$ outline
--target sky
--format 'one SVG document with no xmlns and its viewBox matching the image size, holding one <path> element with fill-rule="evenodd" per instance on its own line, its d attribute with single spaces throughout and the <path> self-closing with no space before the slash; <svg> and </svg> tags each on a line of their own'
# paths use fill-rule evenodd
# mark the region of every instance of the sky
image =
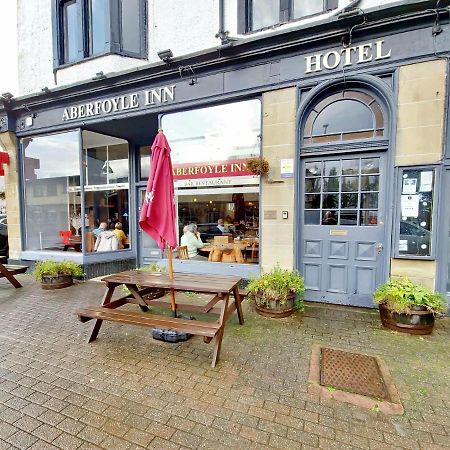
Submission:
<svg viewBox="0 0 450 450">
<path fill-rule="evenodd" d="M 17 18 L 16 9 L 16 0 L 0 0 L 0 42 L 2 43 L 0 63 L 0 94 L 10 92 L 17 97 L 18 94 L 18 86 L 17 53 L 16 22 Z"/>
</svg>

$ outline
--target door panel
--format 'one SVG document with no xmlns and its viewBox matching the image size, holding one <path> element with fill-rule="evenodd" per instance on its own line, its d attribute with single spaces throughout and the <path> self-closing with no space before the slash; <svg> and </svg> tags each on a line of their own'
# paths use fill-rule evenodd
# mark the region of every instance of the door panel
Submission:
<svg viewBox="0 0 450 450">
<path fill-rule="evenodd" d="M 302 203 L 301 266 L 305 279 L 305 298 L 315 301 L 362 306 L 372 306 L 372 295 L 377 285 L 383 281 L 383 250 L 385 246 L 383 177 L 384 177 L 384 154 L 348 156 L 342 158 L 332 157 L 306 158 L 302 159 Z"/>
</svg>

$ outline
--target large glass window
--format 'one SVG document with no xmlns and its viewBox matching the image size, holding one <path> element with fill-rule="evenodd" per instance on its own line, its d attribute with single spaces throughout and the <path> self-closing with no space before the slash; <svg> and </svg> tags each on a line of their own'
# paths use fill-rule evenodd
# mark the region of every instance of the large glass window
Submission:
<svg viewBox="0 0 450 450">
<path fill-rule="evenodd" d="M 207 261 L 214 247 L 219 248 L 220 258 L 216 255 L 212 261 L 219 262 L 258 263 L 259 250 L 259 177 L 254 175 L 247 169 L 245 164 L 248 158 L 260 155 L 261 111 L 261 104 L 259 100 L 246 101 L 164 115 L 161 124 L 172 148 L 172 160 L 176 193 L 179 233 L 179 241 L 182 245 L 186 240 L 183 236 L 184 227 L 192 223 L 197 225 L 199 236 L 204 244 L 203 248 L 190 252 L 190 256 L 196 254 L 200 260 Z M 147 179 L 149 165 L 148 148 L 141 148 L 141 179 Z"/>
<path fill-rule="evenodd" d="M 434 168 L 409 168 L 401 170 L 401 187 L 400 202 L 399 206 L 400 210 L 400 219 L 397 223 L 397 234 L 398 238 L 397 247 L 397 256 L 431 257 L 433 252 L 432 244 L 434 195 L 435 173 Z"/>
<path fill-rule="evenodd" d="M 79 155 L 79 133 L 74 131 L 60 134 L 23 139 L 22 143 L 24 167 L 25 229 L 25 250 L 62 250 L 64 239 L 61 232 L 70 230 L 70 235 L 78 236 L 74 239 L 81 243 L 81 226 L 71 220 L 80 212 L 81 204 L 80 191 L 76 189 L 80 184 Z"/>
<path fill-rule="evenodd" d="M 145 46 L 146 26 L 146 0 L 60 0 L 53 16 L 55 34 L 53 38 L 58 54 L 55 60 L 59 64 L 72 63 L 89 56 L 98 55 L 110 52 L 145 58 L 146 52 Z"/>
<path fill-rule="evenodd" d="M 248 21 L 246 31 L 252 31 L 259 30 L 292 20 L 296 20 L 322 13 L 326 11 L 337 8 L 338 4 L 338 0 L 247 0 L 246 4 Z"/>
<path fill-rule="evenodd" d="M 85 173 L 85 184 L 84 188 L 85 196 L 85 223 L 87 239 L 92 245 L 86 248 L 87 253 L 97 250 L 101 242 L 97 242 L 100 233 L 99 228 L 113 231 L 120 237 L 118 250 L 130 247 L 129 210 L 129 154 L 128 143 L 120 139 L 83 130 L 83 165 Z M 115 250 L 117 248 L 105 248 L 100 251 Z M 125 236 L 120 233 L 118 229 L 122 230 Z M 92 240 L 96 240 L 93 247 Z"/>
</svg>

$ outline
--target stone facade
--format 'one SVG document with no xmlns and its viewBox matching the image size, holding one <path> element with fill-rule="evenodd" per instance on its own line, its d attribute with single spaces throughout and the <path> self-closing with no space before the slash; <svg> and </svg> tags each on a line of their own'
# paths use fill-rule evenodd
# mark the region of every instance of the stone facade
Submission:
<svg viewBox="0 0 450 450">
<path fill-rule="evenodd" d="M 261 265 L 264 270 L 268 270 L 277 263 L 286 268 L 292 268 L 294 264 L 293 237 L 295 215 L 294 204 L 294 178 L 280 178 L 280 160 L 284 158 L 295 158 L 295 146 L 296 112 L 297 108 L 296 99 L 296 88 L 286 88 L 263 93 L 262 155 L 268 160 L 270 167 L 269 174 L 262 178 L 261 213 L 262 234 L 261 245 Z M 282 219 L 282 211 L 288 211 L 288 219 Z M 267 218 L 272 216 L 275 211 L 275 219 Z"/>
</svg>

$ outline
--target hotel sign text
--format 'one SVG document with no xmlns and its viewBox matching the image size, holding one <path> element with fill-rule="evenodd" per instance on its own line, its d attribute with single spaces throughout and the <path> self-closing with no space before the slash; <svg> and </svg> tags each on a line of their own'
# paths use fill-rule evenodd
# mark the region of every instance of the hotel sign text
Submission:
<svg viewBox="0 0 450 450">
<path fill-rule="evenodd" d="M 305 57 L 306 67 L 305 74 L 319 72 L 325 69 L 331 70 L 336 68 L 342 64 L 342 67 L 350 66 L 355 62 L 357 64 L 386 59 L 391 57 L 391 48 L 388 52 L 383 48 L 384 40 L 380 40 L 372 43 L 367 43 L 356 46 L 348 47 L 338 51 L 333 50 L 325 53 L 321 53 Z"/>
<path fill-rule="evenodd" d="M 138 109 L 143 105 L 149 107 L 175 101 L 175 85 L 171 85 L 153 89 L 146 90 L 138 93 L 134 93 L 112 97 L 104 99 L 68 107 L 64 109 L 62 120 L 67 121 L 86 118 L 123 111 Z"/>
</svg>

